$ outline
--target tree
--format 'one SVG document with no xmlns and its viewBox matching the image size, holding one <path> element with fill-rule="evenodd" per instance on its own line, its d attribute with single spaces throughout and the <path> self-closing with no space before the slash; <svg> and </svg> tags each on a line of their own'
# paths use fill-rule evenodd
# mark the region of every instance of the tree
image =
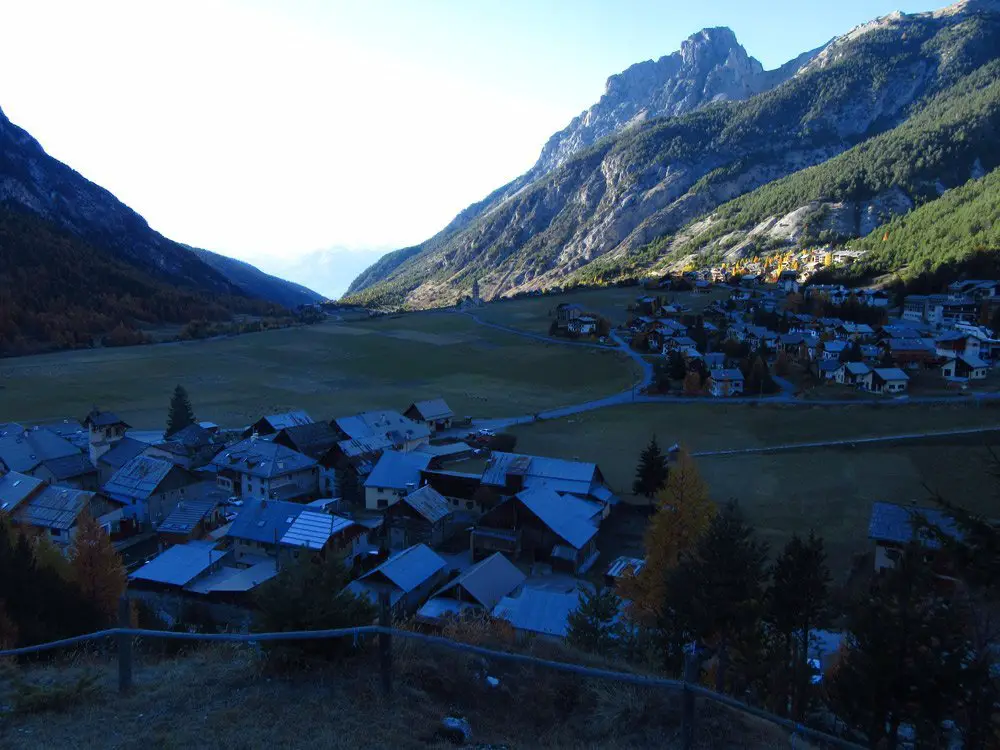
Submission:
<svg viewBox="0 0 1000 750">
<path fill-rule="evenodd" d="M 578 607 L 569 614 L 567 639 L 572 646 L 591 653 L 607 655 L 614 649 L 616 642 L 617 621 L 621 607 L 621 600 L 610 587 L 602 587 L 596 590 L 583 589 L 580 593 Z"/>
<path fill-rule="evenodd" d="M 808 656 L 811 631 L 821 624 L 825 615 L 830 578 L 822 539 L 811 532 L 806 540 L 794 535 L 770 569 L 771 585 L 767 593 L 765 618 L 775 633 L 781 662 L 780 676 L 783 682 L 781 708 L 784 714 L 790 699 L 792 716 L 797 721 L 802 721 L 805 709 L 809 679 Z"/>
<path fill-rule="evenodd" d="M 789 359 L 786 352 L 783 348 L 778 355 L 775 364 L 775 371 L 777 375 L 784 377 L 789 374 L 791 369 Z"/>
<path fill-rule="evenodd" d="M 961 626 L 956 623 L 955 612 L 946 599 L 935 592 L 933 575 L 923 560 L 923 550 L 915 543 L 902 553 L 894 569 L 884 573 L 867 594 L 850 609 L 847 616 L 846 651 L 838 666 L 831 685 L 831 696 L 836 713 L 866 735 L 869 744 L 874 747 L 885 741 L 885 747 L 896 750 L 901 723 L 911 723 L 916 727 L 920 746 L 941 747 L 941 722 L 953 713 L 960 700 L 962 663 L 966 652 Z"/>
<path fill-rule="evenodd" d="M 667 456 L 661 451 L 654 433 L 647 447 L 642 451 L 636 471 L 636 476 L 633 486 L 633 494 L 641 495 L 650 500 L 667 484 L 668 475 Z"/>
<path fill-rule="evenodd" d="M 602 316 L 597 318 L 597 327 L 596 332 L 599 337 L 607 337 L 610 335 L 612 328 L 610 321 Z"/>
<path fill-rule="evenodd" d="M 677 565 L 681 555 L 691 550 L 709 527 L 716 511 L 715 505 L 710 499 L 707 485 L 700 475 L 694 460 L 686 450 L 682 448 L 675 464 L 670 470 L 665 487 L 657 494 L 657 509 L 647 527 L 644 541 L 645 549 L 645 565 L 637 576 L 627 578 L 622 585 L 622 594 L 632 602 L 630 609 L 637 620 L 652 623 L 664 602 L 666 581 L 670 571 Z"/>
<path fill-rule="evenodd" d="M 671 379 L 676 380 L 682 380 L 686 377 L 687 369 L 682 355 L 676 350 L 671 350 L 668 355 L 668 366 Z"/>
<path fill-rule="evenodd" d="M 257 606 L 257 625 L 263 632 L 279 632 L 344 628 L 371 624 L 376 616 L 376 608 L 368 599 L 356 596 L 346 588 L 350 580 L 342 560 L 332 553 L 325 558 L 314 557 L 305 549 L 300 559 L 283 568 L 279 574 L 259 587 L 254 598 Z M 292 645 L 275 646 L 275 650 L 288 658 L 300 658 L 304 656 L 341 657 L 352 653 L 358 645 L 349 637 L 296 642 Z"/>
<path fill-rule="evenodd" d="M 851 345 L 845 349 L 840 358 L 840 362 L 862 362 L 864 358 L 861 347 L 860 342 L 854 341 Z"/>
<path fill-rule="evenodd" d="M 190 400 L 186 391 L 181 385 L 177 385 L 172 395 L 168 411 L 166 435 L 168 437 L 176 433 L 195 422 L 195 417 Z"/>
<path fill-rule="evenodd" d="M 72 576 L 84 597 L 92 602 L 106 624 L 111 624 L 116 621 L 120 598 L 126 589 L 126 573 L 120 557 L 113 547 L 109 536 L 89 513 L 84 512 L 78 521 L 76 534 L 70 553 Z"/>
<path fill-rule="evenodd" d="M 680 646 L 692 639 L 714 646 L 720 662 L 715 689 L 726 689 L 726 665 L 736 655 L 735 665 L 740 667 L 738 674 L 745 683 L 760 677 L 755 671 L 761 633 L 759 625 L 763 606 L 767 545 L 757 540 L 735 502 L 730 502 L 721 513 L 716 514 L 690 554 L 683 555 L 667 580 L 664 604 L 661 608 L 660 626 L 664 636 L 664 652 L 678 659 Z"/>
<path fill-rule="evenodd" d="M 684 378 L 683 387 L 685 395 L 692 396 L 699 395 L 702 391 L 702 379 L 699 373 L 691 370 Z"/>
</svg>

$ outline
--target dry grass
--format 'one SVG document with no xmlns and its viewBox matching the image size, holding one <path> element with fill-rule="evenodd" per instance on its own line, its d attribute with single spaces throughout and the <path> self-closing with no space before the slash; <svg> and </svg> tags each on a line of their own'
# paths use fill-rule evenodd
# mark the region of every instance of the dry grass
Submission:
<svg viewBox="0 0 1000 750">
<path fill-rule="evenodd" d="M 379 687 L 374 649 L 345 664 L 320 666 L 298 674 L 271 674 L 248 649 L 223 647 L 202 649 L 174 659 L 139 662 L 134 691 L 122 697 L 115 692 L 113 664 L 91 658 L 29 669 L 24 678 L 36 684 L 72 681 L 85 672 L 99 676 L 99 690 L 58 709 L 24 716 L 0 715 L 0 746 L 11 749 L 50 747 L 101 747 L 143 750 L 198 747 L 251 749 L 296 748 L 434 748 L 450 746 L 434 734 L 443 715 L 464 716 L 473 727 L 473 742 L 511 748 L 657 748 L 677 746 L 679 706 L 675 695 L 578 677 L 538 668 L 485 663 L 478 657 L 403 642 L 395 648 L 395 692 L 386 700 Z M 700 704 L 696 747 L 765 748 L 788 744 L 787 733 L 764 723 L 745 719 L 730 711 Z M 569 654 L 561 647 L 536 641 L 529 649 L 546 658 L 565 659 Z M 0 676 L 0 705 L 10 693 L 10 674 Z M 500 687 L 491 688 L 484 678 L 486 673 L 500 677 Z"/>
</svg>

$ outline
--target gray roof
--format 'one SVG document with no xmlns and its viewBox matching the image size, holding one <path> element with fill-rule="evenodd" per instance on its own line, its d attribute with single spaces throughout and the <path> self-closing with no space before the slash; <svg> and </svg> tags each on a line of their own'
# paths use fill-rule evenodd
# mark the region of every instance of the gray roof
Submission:
<svg viewBox="0 0 1000 750">
<path fill-rule="evenodd" d="M 874 368 L 873 372 L 886 381 L 909 380 L 909 376 L 902 370 L 898 368 Z"/>
<path fill-rule="evenodd" d="M 80 448 L 86 448 L 89 442 L 89 435 L 87 430 L 78 420 L 69 418 L 42 423 L 38 425 L 41 429 L 46 429 L 69 441 Z"/>
<path fill-rule="evenodd" d="M 451 512 L 451 508 L 446 498 L 428 484 L 413 491 L 399 501 L 409 506 L 429 522 L 434 524 L 448 516 Z"/>
<path fill-rule="evenodd" d="M 316 461 L 310 457 L 281 445 L 265 440 L 248 438 L 233 446 L 224 450 L 210 462 L 219 469 L 227 469 L 252 476 L 270 478 L 304 470 L 316 465 Z"/>
<path fill-rule="evenodd" d="M 414 452 L 405 453 L 389 450 L 382 454 L 365 483 L 366 487 L 401 489 L 406 489 L 408 484 L 419 485 L 420 481 L 420 471 L 426 469 L 432 457 L 424 453 Z"/>
<path fill-rule="evenodd" d="M 564 637 L 568 629 L 568 615 L 579 606 L 579 591 L 564 592 L 525 587 L 517 597 L 504 597 L 494 608 L 493 615 L 508 620 L 515 629 L 560 637 Z"/>
<path fill-rule="evenodd" d="M 186 500 L 178 503 L 176 507 L 158 527 L 159 533 L 167 533 L 188 534 L 207 516 L 219 505 L 215 500 Z"/>
<path fill-rule="evenodd" d="M 281 436 L 291 442 L 294 449 L 313 458 L 318 459 L 337 443 L 337 434 L 333 427 L 327 422 L 318 422 L 285 428 L 281 432 Z"/>
<path fill-rule="evenodd" d="M 524 475 L 524 487 L 548 488 L 561 492 L 573 492 L 579 494 L 588 494 L 596 478 L 597 468 L 596 464 L 545 457 L 499 452 L 493 452 L 481 479 L 484 484 L 501 487 L 505 485 L 507 475 L 511 473 Z"/>
<path fill-rule="evenodd" d="M 269 501 L 265 504 L 259 504 L 245 507 L 231 524 L 226 536 L 236 539 L 273 544 L 284 538 L 296 519 L 308 507 L 297 503 L 281 501 Z"/>
<path fill-rule="evenodd" d="M 127 427 L 130 426 L 114 413 L 109 411 L 101 411 L 95 408 L 87 416 L 84 421 L 84 425 L 88 426 L 92 425 L 98 427 L 103 427 L 121 424 Z"/>
<path fill-rule="evenodd" d="M 79 453 L 43 461 L 44 467 L 52 473 L 57 482 L 96 472 L 95 468 L 86 454 Z"/>
<path fill-rule="evenodd" d="M 7 429 L 0 433 L 0 459 L 11 471 L 30 472 L 45 461 L 81 454 L 80 450 L 70 442 L 48 430 L 35 428 L 30 430 L 22 431 Z"/>
<path fill-rule="evenodd" d="M 145 499 L 157 493 L 159 486 L 175 466 L 172 462 L 140 455 L 132 459 L 123 466 L 107 481 L 103 487 L 104 492 L 110 495 L 135 499 Z"/>
<path fill-rule="evenodd" d="M 355 457 L 378 453 L 392 447 L 394 442 L 384 436 L 382 437 L 373 437 L 343 440 L 337 443 L 338 447 L 345 456 L 350 457 Z"/>
<path fill-rule="evenodd" d="M 135 457 L 139 455 L 149 447 L 149 444 L 126 436 L 114 444 L 108 451 L 98 458 L 98 463 L 106 465 L 114 469 L 119 469 Z"/>
<path fill-rule="evenodd" d="M 284 413 L 268 415 L 257 421 L 265 421 L 273 428 L 275 432 L 288 428 L 313 423 L 314 421 L 305 411 L 299 410 Z"/>
<path fill-rule="evenodd" d="M 281 538 L 280 543 L 287 546 L 300 547 L 306 547 L 312 549 L 323 549 L 331 538 L 348 528 L 355 525 L 353 521 L 342 517 L 312 510 L 302 510 L 292 522 L 289 528 Z"/>
<path fill-rule="evenodd" d="M 497 552 L 466 570 L 453 580 L 434 594 L 433 598 L 449 596 L 454 599 L 458 594 L 457 589 L 462 588 L 466 594 L 488 610 L 492 610 L 501 599 L 526 581 L 526 576 L 501 553 Z"/>
<path fill-rule="evenodd" d="M 925 546 L 935 549 L 941 545 L 931 530 L 925 529 L 916 534 L 915 526 L 920 516 L 929 524 L 950 537 L 961 538 L 961 530 L 952 518 L 939 509 L 929 508 L 909 507 L 891 503 L 877 502 L 873 505 L 869 528 L 869 538 L 878 541 L 905 544 L 915 539 Z"/>
<path fill-rule="evenodd" d="M 351 439 L 361 440 L 373 438 L 387 438 L 397 444 L 413 440 L 429 438 L 431 429 L 425 424 L 406 418 L 398 412 L 390 410 L 363 412 L 355 415 L 334 420 L 337 427 Z"/>
<path fill-rule="evenodd" d="M 870 368 L 865 364 L 861 362 L 845 362 L 841 366 L 855 376 L 868 374 Z"/>
<path fill-rule="evenodd" d="M 980 358 L 973 355 L 968 355 L 962 354 L 957 358 L 963 361 L 967 365 L 975 369 L 984 368 L 988 367 L 990 365 Z"/>
<path fill-rule="evenodd" d="M 357 582 L 376 583 L 384 579 L 402 591 L 408 593 L 448 566 L 446 561 L 425 544 L 418 544 L 400 552 L 360 578 Z"/>
<path fill-rule="evenodd" d="M 130 575 L 130 581 L 144 581 L 177 586 L 185 586 L 225 557 L 227 551 L 214 549 L 214 542 L 206 541 L 197 541 L 184 544 L 172 546 Z"/>
<path fill-rule="evenodd" d="M 55 486 L 47 486 L 20 506 L 16 516 L 19 523 L 46 528 L 68 530 L 75 524 L 77 518 L 94 496 L 93 492 Z"/>
<path fill-rule="evenodd" d="M 613 561 L 609 567 L 606 574 L 611 577 L 617 578 L 629 571 L 632 576 L 637 575 L 645 566 L 645 560 L 641 558 L 632 558 L 624 556 L 620 556 Z"/>
<path fill-rule="evenodd" d="M 433 399 L 415 402 L 407 411 L 414 408 L 424 420 L 436 420 L 449 418 L 455 416 L 452 410 L 446 403 L 443 398 Z"/>
<path fill-rule="evenodd" d="M 922 340 L 918 338 L 891 338 L 887 341 L 890 351 L 930 351 L 931 348 Z"/>
<path fill-rule="evenodd" d="M 714 369 L 710 371 L 710 376 L 712 380 L 718 381 L 744 381 L 745 379 L 742 373 L 739 369 L 734 368 L 730 369 Z"/>
<path fill-rule="evenodd" d="M 213 441 L 213 433 L 197 424 L 191 424 L 165 438 L 165 442 L 172 443 L 178 443 L 188 448 L 200 448 L 210 445 Z"/>
<path fill-rule="evenodd" d="M 602 510 L 595 504 L 571 495 L 561 495 L 549 489 L 530 489 L 517 494 L 516 498 L 556 534 L 577 549 L 583 548 L 598 532 L 598 527 L 590 520 Z"/>
<path fill-rule="evenodd" d="M 45 484 L 44 480 L 39 479 L 16 472 L 11 472 L 0 477 L 0 512 L 13 513 L 22 502 Z"/>
</svg>

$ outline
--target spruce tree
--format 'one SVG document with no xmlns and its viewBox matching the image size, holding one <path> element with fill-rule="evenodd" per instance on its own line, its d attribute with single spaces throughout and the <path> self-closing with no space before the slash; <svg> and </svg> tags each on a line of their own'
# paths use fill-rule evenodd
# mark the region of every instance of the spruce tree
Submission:
<svg viewBox="0 0 1000 750">
<path fill-rule="evenodd" d="M 573 646 L 581 650 L 606 656 L 614 649 L 616 642 L 616 623 L 621 607 L 621 600 L 611 588 L 603 587 L 592 591 L 588 589 L 581 590 L 577 609 L 569 613 L 567 640 Z"/>
<path fill-rule="evenodd" d="M 822 539 L 811 533 L 805 541 L 795 534 L 771 567 L 771 585 L 767 593 L 765 618 L 775 637 L 777 654 L 782 663 L 776 676 L 781 685 L 778 689 L 782 699 L 780 703 L 782 714 L 790 701 L 792 715 L 798 722 L 803 719 L 810 680 L 808 655 L 811 632 L 823 623 L 826 612 L 830 576 Z"/>
<path fill-rule="evenodd" d="M 674 380 L 683 380 L 688 372 L 682 355 L 676 350 L 672 350 L 668 356 L 668 365 L 670 377 Z"/>
<path fill-rule="evenodd" d="M 633 494 L 646 497 L 649 501 L 665 486 L 668 478 L 668 472 L 667 458 L 659 447 L 655 433 L 646 448 L 642 451 L 636 471 L 636 478 L 633 484 Z"/>
<path fill-rule="evenodd" d="M 168 412 L 166 436 L 169 437 L 195 422 L 195 417 L 190 400 L 186 391 L 181 385 L 177 385 L 171 398 Z"/>
</svg>

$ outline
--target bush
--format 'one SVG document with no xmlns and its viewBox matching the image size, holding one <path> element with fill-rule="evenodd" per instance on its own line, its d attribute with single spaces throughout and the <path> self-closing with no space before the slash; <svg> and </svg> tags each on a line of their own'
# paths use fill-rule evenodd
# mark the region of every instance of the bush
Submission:
<svg viewBox="0 0 1000 750">
<path fill-rule="evenodd" d="M 500 433 L 491 437 L 486 444 L 490 451 L 508 452 L 513 452 L 517 443 L 517 437 L 509 433 Z"/>
</svg>

